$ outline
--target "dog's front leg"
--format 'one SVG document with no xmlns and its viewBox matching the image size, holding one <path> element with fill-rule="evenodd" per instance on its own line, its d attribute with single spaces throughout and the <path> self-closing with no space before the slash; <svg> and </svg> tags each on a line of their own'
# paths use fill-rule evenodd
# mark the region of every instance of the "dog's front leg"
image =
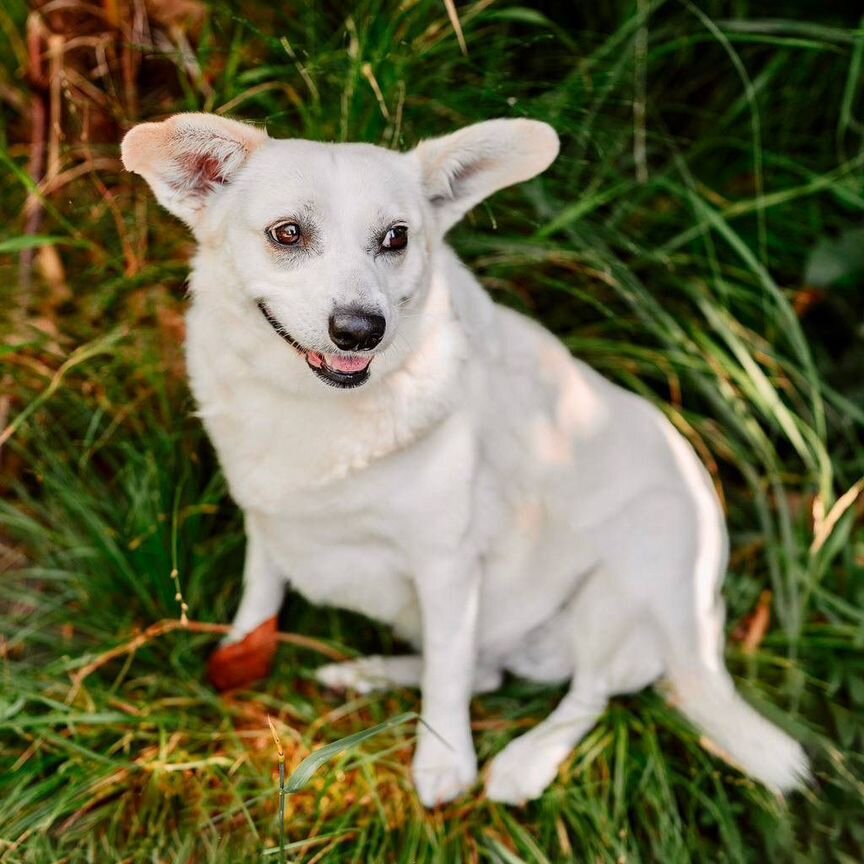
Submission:
<svg viewBox="0 0 864 864">
<path fill-rule="evenodd" d="M 476 779 L 477 767 L 470 727 L 469 707 L 476 656 L 476 630 L 480 583 L 479 568 L 476 562 L 467 567 L 465 560 L 447 559 L 423 568 L 417 575 L 417 591 L 421 609 L 423 670 L 421 683 L 423 724 L 419 725 L 419 738 L 413 764 L 413 775 L 420 799 L 428 807 L 454 799 L 471 786 Z"/>
<path fill-rule="evenodd" d="M 208 677 L 218 690 L 232 689 L 250 684 L 269 675 L 276 652 L 277 616 L 284 597 L 286 581 L 266 550 L 261 530 L 253 517 L 248 515 L 245 520 L 247 540 L 241 601 L 233 621 L 231 631 L 222 644 L 211 656 L 208 666 Z"/>
</svg>

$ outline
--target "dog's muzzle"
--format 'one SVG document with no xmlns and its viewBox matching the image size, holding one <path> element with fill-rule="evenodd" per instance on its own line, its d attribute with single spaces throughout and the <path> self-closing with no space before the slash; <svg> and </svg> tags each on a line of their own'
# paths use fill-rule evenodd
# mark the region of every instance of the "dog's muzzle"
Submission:
<svg viewBox="0 0 864 864">
<path fill-rule="evenodd" d="M 278 335 L 304 357 L 309 368 L 323 381 L 331 386 L 346 389 L 359 387 L 369 379 L 369 368 L 373 358 L 367 355 L 363 356 L 355 354 L 330 354 L 307 349 L 297 342 L 274 315 L 264 301 L 258 300 L 257 305 L 264 318 Z M 375 337 L 378 326 L 374 321 L 370 326 L 367 321 L 362 342 L 378 344 L 383 333 L 383 325 L 379 336 Z"/>
</svg>

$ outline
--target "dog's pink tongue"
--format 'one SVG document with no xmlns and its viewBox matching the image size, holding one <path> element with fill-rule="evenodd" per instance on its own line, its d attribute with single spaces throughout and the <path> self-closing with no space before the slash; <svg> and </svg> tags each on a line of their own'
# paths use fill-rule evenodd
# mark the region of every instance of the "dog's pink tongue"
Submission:
<svg viewBox="0 0 864 864">
<path fill-rule="evenodd" d="M 372 357 L 335 355 L 310 351 L 307 354 L 307 360 L 311 366 L 319 369 L 326 365 L 326 367 L 334 371 L 346 373 L 352 373 L 362 371 L 368 366 Z"/>
<path fill-rule="evenodd" d="M 356 356 L 328 355 L 326 357 L 326 362 L 327 366 L 335 371 L 347 373 L 359 372 L 366 368 L 372 359 L 368 357 Z"/>
</svg>

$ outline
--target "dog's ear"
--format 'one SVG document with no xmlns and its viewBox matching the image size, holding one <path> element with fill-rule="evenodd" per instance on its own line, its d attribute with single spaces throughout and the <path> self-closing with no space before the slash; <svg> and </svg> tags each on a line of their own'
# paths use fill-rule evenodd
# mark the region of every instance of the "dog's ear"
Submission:
<svg viewBox="0 0 864 864">
<path fill-rule="evenodd" d="M 212 193 L 233 180 L 250 155 L 268 139 L 266 133 L 251 126 L 216 115 L 200 113 L 177 114 L 162 122 L 144 123 L 134 127 L 124 137 L 121 147 L 122 162 L 127 170 L 140 174 L 150 185 L 158 202 L 193 228 Z"/>
<path fill-rule="evenodd" d="M 445 231 L 461 218 L 469 209 L 499 189 L 530 179 L 547 168 L 559 153 L 559 141 L 555 130 L 546 123 L 525 119 L 497 119 L 472 125 L 446 136 L 423 142 L 413 151 L 420 163 L 425 193 L 438 213 L 441 230 Z"/>
</svg>

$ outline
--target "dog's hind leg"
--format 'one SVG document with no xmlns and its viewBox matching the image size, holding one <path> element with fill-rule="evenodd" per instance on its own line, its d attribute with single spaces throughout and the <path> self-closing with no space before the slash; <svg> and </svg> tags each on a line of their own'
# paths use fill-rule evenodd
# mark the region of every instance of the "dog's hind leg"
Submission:
<svg viewBox="0 0 864 864">
<path fill-rule="evenodd" d="M 399 687 L 415 688 L 420 686 L 423 667 L 421 655 L 409 655 L 388 657 L 373 655 L 355 660 L 323 665 L 316 670 L 316 679 L 326 686 L 337 690 L 350 689 L 362 694 Z M 482 693 L 494 690 L 500 685 L 502 677 L 501 673 L 491 668 L 477 667 L 472 689 L 474 693 Z"/>
<path fill-rule="evenodd" d="M 373 655 L 349 661 L 325 664 L 315 671 L 315 677 L 322 684 L 334 690 L 352 690 L 362 694 L 399 687 L 419 687 L 422 673 L 422 658 L 418 655 L 411 655 L 388 657 Z"/>
<path fill-rule="evenodd" d="M 640 690 L 655 680 L 662 670 L 657 643 L 642 611 L 634 607 L 611 587 L 609 574 L 601 569 L 593 573 L 565 609 L 570 629 L 575 675 L 569 691 L 549 717 L 525 734 L 512 741 L 492 762 L 486 785 L 487 794 L 491 800 L 514 804 L 537 798 L 553 780 L 560 765 L 602 714 L 611 695 Z"/>
<path fill-rule="evenodd" d="M 649 610 L 652 632 L 662 660 L 663 671 L 677 697 L 677 707 L 723 749 L 738 767 L 773 789 L 784 791 L 799 786 L 808 774 L 807 761 L 801 746 L 749 706 L 736 692 L 723 660 L 724 634 L 724 608 L 719 589 L 725 573 L 728 549 L 721 510 L 706 484 L 691 482 L 688 496 L 658 492 L 644 495 L 595 534 L 603 545 L 602 554 L 613 578 L 613 591 Z"/>
</svg>

